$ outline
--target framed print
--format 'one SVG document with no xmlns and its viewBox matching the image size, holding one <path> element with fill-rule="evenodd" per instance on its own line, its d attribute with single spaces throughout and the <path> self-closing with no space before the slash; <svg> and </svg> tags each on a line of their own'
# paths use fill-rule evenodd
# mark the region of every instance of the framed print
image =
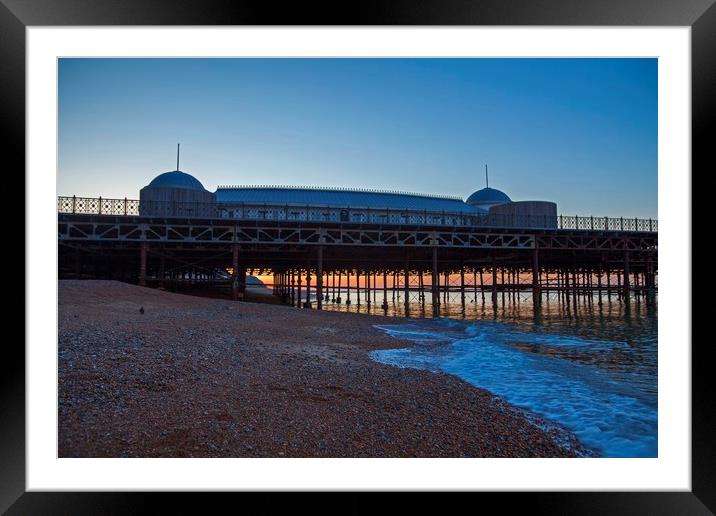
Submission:
<svg viewBox="0 0 716 516">
<path fill-rule="evenodd" d="M 449 2 L 367 4 L 350 20 L 329 9 L 273 12 L 243 4 L 99 2 L 91 4 L 2 1 L 3 119 L 8 150 L 25 172 L 25 246 L 26 339 L 3 367 L 3 507 L 9 514 L 125 511 L 145 491 L 530 491 L 521 498 L 541 512 L 630 512 L 709 514 L 714 510 L 711 386 L 704 346 L 691 339 L 691 170 L 712 160 L 707 138 L 714 87 L 716 9 L 706 0 L 646 7 L 634 2 L 550 2 L 544 6 Z"/>
</svg>

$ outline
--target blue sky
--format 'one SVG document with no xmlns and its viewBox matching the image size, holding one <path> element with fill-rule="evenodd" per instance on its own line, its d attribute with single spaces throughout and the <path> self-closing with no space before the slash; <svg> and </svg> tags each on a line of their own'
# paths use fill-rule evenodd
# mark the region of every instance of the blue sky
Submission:
<svg viewBox="0 0 716 516">
<path fill-rule="evenodd" d="M 177 141 L 182 143 L 181 169 L 194 175 L 212 192 L 220 184 L 273 184 L 360 187 L 467 196 L 484 185 L 484 164 L 490 167 L 490 186 L 504 191 L 514 200 L 554 200 L 563 214 L 657 217 L 657 59 L 61 59 L 59 65 L 59 154 L 58 195 L 71 195 L 138 198 L 138 191 L 156 175 L 175 168 Z"/>
</svg>

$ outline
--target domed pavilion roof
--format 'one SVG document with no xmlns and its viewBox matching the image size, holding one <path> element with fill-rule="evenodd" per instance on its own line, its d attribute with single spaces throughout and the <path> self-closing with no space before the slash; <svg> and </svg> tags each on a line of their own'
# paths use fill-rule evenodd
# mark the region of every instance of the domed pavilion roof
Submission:
<svg viewBox="0 0 716 516">
<path fill-rule="evenodd" d="M 487 187 L 472 193 L 465 202 L 471 206 L 492 205 L 507 203 L 512 202 L 510 198 L 503 192 L 499 190 Z"/>
<path fill-rule="evenodd" d="M 201 183 L 193 176 L 182 171 L 176 170 L 163 173 L 154 178 L 146 188 L 180 188 L 205 191 L 205 189 Z"/>
</svg>

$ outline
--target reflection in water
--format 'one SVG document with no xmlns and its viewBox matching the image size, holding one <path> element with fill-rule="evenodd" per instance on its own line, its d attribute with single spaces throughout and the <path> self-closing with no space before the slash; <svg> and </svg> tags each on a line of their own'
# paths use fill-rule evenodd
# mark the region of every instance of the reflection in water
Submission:
<svg viewBox="0 0 716 516">
<path fill-rule="evenodd" d="M 506 294 L 504 304 L 500 295 L 495 309 L 488 298 L 483 304 L 480 294 L 466 296 L 464 304 L 459 293 L 452 293 L 446 302 L 441 295 L 441 317 L 433 320 L 428 293 L 425 305 L 415 296 L 409 306 L 409 319 L 405 319 L 403 303 L 389 293 L 387 310 L 382 310 L 383 297 L 380 291 L 369 309 L 362 296 L 360 308 L 352 295 L 351 305 L 326 302 L 323 309 L 400 316 L 394 324 L 377 326 L 389 334 L 413 344 L 409 347 L 371 352 L 371 356 L 378 361 L 401 367 L 414 367 L 447 372 L 488 390 L 516 405 L 570 429 L 588 447 L 605 457 L 656 457 L 658 452 L 657 424 L 657 314 L 655 302 L 647 304 L 643 298 L 632 298 L 629 307 L 614 297 L 581 296 L 567 300 L 556 294 L 544 295 L 540 311 L 533 308 L 530 294 Z"/>
<path fill-rule="evenodd" d="M 656 304 L 646 302 L 644 297 L 632 297 L 629 306 L 618 300 L 616 294 L 602 295 L 600 300 L 597 295 L 589 296 L 580 295 L 576 298 L 552 293 L 542 295 L 542 305 L 540 310 L 534 310 L 531 291 L 519 293 L 508 293 L 498 295 L 496 306 L 492 305 L 489 292 L 485 293 L 484 301 L 480 294 L 468 293 L 462 298 L 459 292 L 450 292 L 446 299 L 441 292 L 440 299 L 440 317 L 469 320 L 530 321 L 534 323 L 578 326 L 583 323 L 590 325 L 597 324 L 611 325 L 615 319 L 620 319 L 622 324 L 629 325 L 636 323 L 643 318 L 656 317 Z M 361 292 L 359 304 L 354 291 L 350 293 L 350 304 L 346 304 L 346 292 L 341 292 L 341 303 L 333 302 L 329 296 L 323 303 L 323 310 L 405 317 L 406 311 L 401 292 L 397 292 L 394 298 L 390 290 L 384 299 L 381 289 L 371 293 L 371 304 L 367 304 L 364 292 Z M 425 291 L 425 301 L 420 300 L 418 292 L 410 292 L 407 317 L 423 319 L 432 317 L 432 306 L 430 302 L 430 291 Z M 381 308 L 385 302 L 387 309 Z"/>
</svg>

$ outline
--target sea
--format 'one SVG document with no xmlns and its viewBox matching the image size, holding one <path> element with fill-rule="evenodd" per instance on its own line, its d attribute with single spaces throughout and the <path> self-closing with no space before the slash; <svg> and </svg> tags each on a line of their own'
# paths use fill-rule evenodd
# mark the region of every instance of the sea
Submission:
<svg viewBox="0 0 716 516">
<path fill-rule="evenodd" d="M 633 297 L 628 306 L 614 295 L 567 297 L 553 293 L 543 295 L 541 306 L 534 308 L 531 293 L 506 293 L 498 296 L 498 304 L 493 306 L 487 292 L 484 302 L 480 293 L 441 295 L 440 315 L 433 318 L 429 291 L 424 302 L 412 292 L 407 316 L 400 296 L 395 299 L 388 293 L 387 310 L 382 308 L 382 292 L 378 291 L 369 308 L 363 292 L 360 307 L 353 292 L 350 305 L 345 305 L 345 292 L 341 304 L 328 299 L 323 304 L 324 310 L 358 312 L 397 316 L 394 324 L 381 324 L 375 326 L 395 339 L 395 348 L 370 352 L 373 360 L 396 367 L 424 369 L 454 375 L 474 386 L 485 389 L 527 412 L 573 433 L 594 457 L 658 457 L 658 375 L 657 300 Z"/>
</svg>

